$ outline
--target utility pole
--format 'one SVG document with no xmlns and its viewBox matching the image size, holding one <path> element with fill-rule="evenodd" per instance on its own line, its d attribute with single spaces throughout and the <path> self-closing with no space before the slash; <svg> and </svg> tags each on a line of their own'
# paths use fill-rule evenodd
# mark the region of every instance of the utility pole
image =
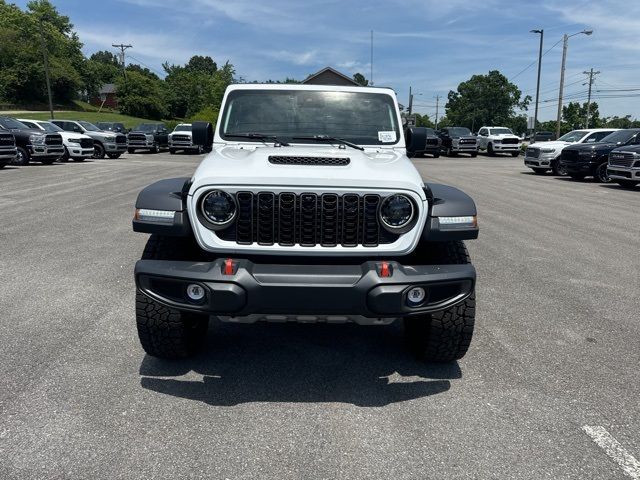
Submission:
<svg viewBox="0 0 640 480">
<path fill-rule="evenodd" d="M 45 74 L 50 114 L 51 119 L 54 119 L 53 107 L 52 94 L 50 83 L 49 67 L 48 58 L 48 51 L 46 45 L 44 34 L 44 23 L 42 17 L 39 19 L 40 23 L 40 30 L 41 44 L 43 55 Z"/>
<path fill-rule="evenodd" d="M 373 80 L 373 30 L 371 30 L 371 34 L 370 55 L 370 78 L 369 85 L 372 86 L 374 85 Z"/>
<path fill-rule="evenodd" d="M 540 35 L 539 53 L 538 58 L 537 81 L 536 91 L 535 110 L 534 114 L 533 131 L 535 133 L 537 126 L 539 99 L 540 82 L 541 74 L 541 67 L 543 44 L 544 30 L 540 29 L 538 30 L 531 30 L 531 33 L 539 33 Z"/>
<path fill-rule="evenodd" d="M 439 106 L 439 102 L 440 96 L 438 95 L 436 95 L 436 104 L 435 123 L 435 127 L 436 131 L 438 127 L 438 122 Z"/>
<path fill-rule="evenodd" d="M 563 40 L 563 51 L 561 67 L 561 72 L 559 90 L 559 96 L 557 114 L 556 139 L 560 137 L 561 130 L 562 108 L 563 95 L 564 79 L 566 59 L 567 50 L 568 46 L 568 35 L 564 33 Z"/>
<path fill-rule="evenodd" d="M 589 76 L 588 85 L 588 97 L 586 109 L 586 115 L 585 128 L 589 129 L 590 108 L 592 85 L 594 81 L 594 76 L 601 73 L 600 71 L 594 71 L 592 67 L 589 72 L 585 71 L 582 73 Z"/>
<path fill-rule="evenodd" d="M 413 99 L 412 88 L 410 85 L 409 90 L 409 94 L 408 111 L 408 115 L 411 115 L 412 113 L 412 107 Z"/>
<path fill-rule="evenodd" d="M 120 57 L 123 70 L 123 74 L 126 81 L 125 54 L 125 50 L 129 48 L 132 48 L 132 45 L 118 44 L 112 44 L 112 47 L 121 49 Z"/>
</svg>

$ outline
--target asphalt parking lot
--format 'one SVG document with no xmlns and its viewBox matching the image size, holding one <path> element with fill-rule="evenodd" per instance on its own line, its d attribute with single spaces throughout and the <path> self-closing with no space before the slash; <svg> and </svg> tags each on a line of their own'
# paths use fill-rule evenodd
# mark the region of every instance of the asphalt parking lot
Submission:
<svg viewBox="0 0 640 480">
<path fill-rule="evenodd" d="M 133 266 L 142 251 L 147 236 L 133 233 L 130 224 L 137 191 L 156 179 L 191 175 L 201 157 L 161 154 L 45 166 L 9 167 L 0 172 L 0 327 L 0 478 L 376 478 L 612 478 L 630 478 L 640 454 L 640 214 L 640 187 L 632 191 L 613 186 L 534 174 L 522 166 L 522 157 L 415 159 L 425 179 L 458 186 L 475 198 L 480 213 L 481 239 L 467 243 L 479 274 L 477 328 L 468 356 L 455 365 L 423 365 L 404 350 L 399 326 L 363 327 L 344 325 L 212 325 L 205 352 L 191 360 L 169 363 L 144 356 L 135 332 Z"/>
</svg>

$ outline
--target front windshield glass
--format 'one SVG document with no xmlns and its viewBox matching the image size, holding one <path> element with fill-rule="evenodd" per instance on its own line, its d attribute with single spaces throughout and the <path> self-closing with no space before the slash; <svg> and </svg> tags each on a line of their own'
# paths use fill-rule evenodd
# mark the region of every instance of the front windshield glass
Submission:
<svg viewBox="0 0 640 480">
<path fill-rule="evenodd" d="M 77 122 L 88 131 L 100 131 L 100 129 L 91 123 L 90 122 L 82 121 Z"/>
<path fill-rule="evenodd" d="M 451 137 L 471 136 L 471 132 L 468 128 L 462 127 L 454 127 L 449 129 L 449 133 Z"/>
<path fill-rule="evenodd" d="M 513 135 L 513 133 L 510 129 L 506 128 L 493 128 L 491 129 L 490 130 L 490 134 L 493 135 L 509 134 Z"/>
<path fill-rule="evenodd" d="M 297 143 L 309 143 L 307 140 L 293 139 L 293 137 L 320 135 L 339 138 L 361 145 L 388 145 L 398 143 L 400 135 L 395 105 L 391 95 L 375 93 L 361 92 L 299 90 L 235 90 L 229 94 L 222 117 L 220 132 L 222 138 L 234 141 L 239 140 L 233 134 L 257 133 L 270 136 L 276 136 L 279 140 Z M 258 139 L 244 139 L 241 141 L 262 141 Z"/>
<path fill-rule="evenodd" d="M 156 130 L 157 126 L 154 124 L 140 124 L 133 130 L 144 132 L 153 132 Z"/>
<path fill-rule="evenodd" d="M 628 142 L 632 137 L 638 133 L 638 130 L 621 130 L 612 133 L 601 139 L 599 143 L 624 143 Z"/>
<path fill-rule="evenodd" d="M 27 129 L 28 127 L 22 123 L 12 118 L 0 118 L 0 125 L 7 129 Z"/>
<path fill-rule="evenodd" d="M 558 139 L 559 141 L 570 142 L 577 142 L 581 140 L 588 132 L 586 131 L 579 130 L 576 130 L 569 132 Z"/>
<path fill-rule="evenodd" d="M 174 130 L 174 132 L 185 131 L 191 131 L 192 129 L 192 127 L 188 125 L 177 125 Z"/>
<path fill-rule="evenodd" d="M 46 132 L 54 133 L 55 132 L 60 132 L 64 131 L 63 129 L 49 122 L 39 122 L 39 123 Z"/>
</svg>

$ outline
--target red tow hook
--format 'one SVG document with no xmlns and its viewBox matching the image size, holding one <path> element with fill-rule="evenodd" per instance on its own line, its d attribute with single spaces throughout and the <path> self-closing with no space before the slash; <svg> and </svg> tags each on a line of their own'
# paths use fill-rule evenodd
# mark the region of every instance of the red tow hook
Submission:
<svg viewBox="0 0 640 480">
<path fill-rule="evenodd" d="M 227 258 L 224 262 L 223 267 L 223 274 L 229 276 L 234 274 L 234 263 L 232 259 L 231 258 Z"/>
<path fill-rule="evenodd" d="M 389 263 L 385 261 L 384 261 L 379 264 L 379 276 L 383 278 L 391 277 L 392 275 L 392 269 Z"/>
</svg>

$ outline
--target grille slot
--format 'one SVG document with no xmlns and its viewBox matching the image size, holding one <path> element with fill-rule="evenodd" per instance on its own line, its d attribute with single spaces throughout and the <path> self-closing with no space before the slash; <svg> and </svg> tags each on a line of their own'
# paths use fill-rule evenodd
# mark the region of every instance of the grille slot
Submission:
<svg viewBox="0 0 640 480">
<path fill-rule="evenodd" d="M 526 149 L 525 157 L 536 158 L 538 158 L 540 154 L 540 149 L 531 147 Z"/>
<path fill-rule="evenodd" d="M 15 145 L 14 136 L 11 134 L 0 134 L 0 146 L 13 146 Z"/>
<path fill-rule="evenodd" d="M 634 160 L 634 155 L 631 153 L 612 153 L 609 157 L 609 165 L 613 166 L 626 167 L 628 168 L 633 166 Z"/>
<path fill-rule="evenodd" d="M 350 162 L 350 158 L 346 157 L 316 157 L 294 156 L 269 156 L 269 162 L 278 165 L 295 165 L 318 166 L 347 166 Z"/>
<path fill-rule="evenodd" d="M 272 192 L 255 192 L 236 192 L 237 217 L 232 227 L 215 232 L 222 240 L 231 241 L 244 245 L 256 243 L 260 245 L 300 246 L 311 247 L 318 245 L 325 247 L 354 247 L 360 245 L 371 247 L 395 242 L 399 236 L 380 228 L 378 217 L 378 210 L 381 199 L 379 195 L 367 194 L 368 195 L 325 193 L 321 195 L 313 193 L 298 194 L 287 192 L 276 194 Z"/>
<path fill-rule="evenodd" d="M 62 145 L 62 137 L 58 134 L 47 134 L 45 138 L 45 144 L 48 145 Z"/>
<path fill-rule="evenodd" d="M 519 139 L 515 138 L 504 138 L 506 139 L 502 139 L 502 143 L 505 144 L 517 144 L 519 143 Z"/>
<path fill-rule="evenodd" d="M 186 135 L 172 135 L 172 141 L 181 142 L 189 142 L 191 141 L 191 137 Z"/>
</svg>

